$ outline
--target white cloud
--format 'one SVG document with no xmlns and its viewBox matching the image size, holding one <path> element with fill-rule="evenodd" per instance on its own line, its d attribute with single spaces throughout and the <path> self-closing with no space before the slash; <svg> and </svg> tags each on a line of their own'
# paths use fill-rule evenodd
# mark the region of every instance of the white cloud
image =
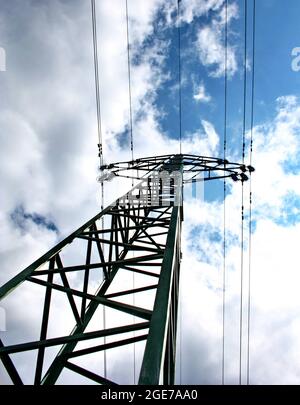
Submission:
<svg viewBox="0 0 300 405">
<path fill-rule="evenodd" d="M 10 69 L 5 73 L 3 91 L 3 107 L 0 112 L 1 134 L 1 183 L 5 197 L 0 200 L 1 218 L 1 264 L 0 283 L 2 284 L 50 248 L 57 240 L 57 234 L 44 226 L 28 219 L 24 229 L 20 229 L 11 217 L 19 206 L 28 214 L 36 213 L 54 222 L 60 231 L 59 239 L 75 229 L 99 210 L 99 186 L 96 182 L 97 150 L 96 123 L 91 35 L 90 4 L 79 2 L 71 4 L 56 0 L 33 8 L 30 1 L 23 2 L 22 13 L 16 2 L 3 10 L 5 25 L 0 28 L 10 39 L 9 53 Z M 152 48 L 145 47 L 144 39 L 152 33 L 154 15 L 161 2 L 147 2 L 147 7 L 141 7 L 138 1 L 135 8 L 130 1 L 131 36 L 133 43 L 132 55 L 142 46 L 143 52 L 139 63 L 132 66 L 133 101 L 134 120 L 135 156 L 171 153 L 179 149 L 178 140 L 169 138 L 161 130 L 158 123 L 159 112 L 154 104 L 157 89 L 168 76 L 162 69 L 169 44 L 163 41 L 156 42 Z M 120 135 L 128 126 L 128 91 L 125 26 L 123 1 L 97 2 L 99 47 L 99 61 L 105 160 L 109 162 L 128 159 L 129 153 L 119 142 Z M 28 321 L 21 316 L 20 306 L 7 302 L 8 330 L 5 342 L 14 342 L 28 338 L 34 340 L 39 337 L 32 334 L 38 330 L 34 311 Z M 183 140 L 183 151 L 191 153 L 198 150 L 210 152 L 216 145 L 214 128 L 205 122 L 205 133 L 201 130 Z M 125 181 L 109 190 L 107 200 L 111 201 L 128 188 Z M 28 369 L 29 359 L 21 356 L 18 361 L 28 382 L 32 372 Z M 35 296 L 31 299 L 26 287 L 18 303 L 37 306 Z M 71 325 L 73 316 L 64 313 L 60 326 Z M 77 261 L 79 252 L 73 251 L 68 260 Z M 50 334 L 57 334 L 58 330 L 51 329 Z"/>
<path fill-rule="evenodd" d="M 164 7 L 165 0 L 155 0 L 150 2 L 146 1 L 146 2 L 138 0 L 129 0 L 128 3 L 128 8 L 130 20 L 130 36 L 132 40 L 140 45 L 142 44 L 146 37 L 150 36 L 153 32 L 154 28 L 153 22 L 157 11 L 162 9 L 163 5 Z M 125 5 L 125 2 L 121 2 L 120 6 L 121 4 Z"/>
<path fill-rule="evenodd" d="M 277 99 L 277 113 L 273 120 L 254 129 L 254 144 L 253 161 L 256 171 L 253 175 L 253 217 L 256 224 L 252 239 L 252 286 L 250 366 L 250 380 L 252 384 L 298 384 L 300 369 L 297 359 L 300 349 L 300 327 L 298 317 L 300 302 L 297 287 L 299 280 L 298 264 L 300 259 L 297 244 L 299 229 L 298 205 L 286 206 L 285 197 L 291 193 L 300 200 L 299 171 L 289 172 L 285 165 L 290 162 L 297 165 L 300 148 L 299 139 L 300 107 L 298 99 L 292 95 Z M 186 201 L 183 246 L 184 251 L 182 272 L 184 304 L 183 309 L 183 356 L 193 355 L 199 360 L 192 363 L 182 363 L 186 378 L 182 383 L 220 383 L 222 320 L 222 271 L 223 261 L 222 254 L 223 208 L 221 203 Z M 225 366 L 226 383 L 238 384 L 240 259 L 240 238 L 241 186 L 235 183 L 230 187 L 231 192 L 227 197 L 227 250 Z M 248 253 L 245 249 L 244 277 L 243 378 L 246 374 L 247 303 L 248 277 Z M 286 210 L 289 216 L 296 213 L 298 220 L 283 221 Z M 196 337 L 201 340 L 198 358 L 197 352 L 192 343 Z M 246 208 L 248 206 L 248 189 L 249 183 L 245 183 Z M 246 220 L 245 224 L 246 246 L 248 242 L 248 225 Z M 188 333 L 184 333 L 189 324 L 193 326 Z"/>
<path fill-rule="evenodd" d="M 219 138 L 213 126 L 210 122 L 203 120 L 201 121 L 204 128 L 206 134 L 208 138 L 208 144 L 210 145 L 211 151 L 213 154 L 217 152 L 217 149 L 219 145 Z M 203 150 L 204 155 L 206 151 L 207 150 Z"/>
<path fill-rule="evenodd" d="M 224 45 L 225 9 L 225 4 L 224 0 L 182 0 L 180 3 L 181 24 L 185 23 L 190 24 L 194 22 L 196 18 L 210 16 L 209 23 L 203 23 L 197 29 L 197 39 L 195 43 L 199 58 L 202 64 L 208 68 L 210 77 L 221 77 L 224 73 L 225 68 L 224 57 L 225 52 Z M 231 44 L 231 36 L 230 23 L 239 17 L 239 10 L 237 2 L 232 2 L 228 4 L 227 11 L 228 34 L 227 55 L 227 73 L 230 78 L 237 72 L 238 67 L 236 47 Z M 166 2 L 164 6 L 164 10 L 167 17 L 167 24 L 172 25 L 172 16 L 177 16 L 177 6 L 176 2 Z"/>
<path fill-rule="evenodd" d="M 210 11 L 216 11 L 220 9 L 224 2 L 224 0 L 183 0 L 181 3 L 181 12 L 182 12 L 181 16 L 182 20 L 188 23 L 191 23 L 196 18 L 206 14 Z"/>
<path fill-rule="evenodd" d="M 206 91 L 205 87 L 203 83 L 201 83 L 198 87 L 196 93 L 193 97 L 196 101 L 200 102 L 207 103 L 211 101 L 211 97 L 210 95 L 206 93 Z"/>
<path fill-rule="evenodd" d="M 231 21 L 232 20 L 238 18 L 239 14 L 239 10 L 238 5 L 236 2 L 230 2 L 232 3 L 228 3 L 227 10 L 227 19 L 228 25 Z M 221 9 L 219 13 L 216 18 L 218 19 L 220 24 L 225 25 L 226 19 L 226 13 L 225 2 L 224 5 Z"/>
<path fill-rule="evenodd" d="M 202 64 L 212 70 L 209 71 L 210 76 L 217 77 L 224 76 L 225 66 L 224 30 L 225 19 L 224 14 L 224 6 L 221 11 L 212 19 L 210 24 L 199 28 L 198 32 L 196 45 L 199 53 L 199 57 Z M 238 68 L 236 56 L 236 51 L 234 46 L 230 45 L 230 41 L 228 39 L 227 54 L 227 72 L 229 77 L 234 75 Z M 227 20 L 229 25 L 231 20 L 238 17 L 238 9 L 235 3 L 232 3 L 228 9 L 228 15 Z"/>
<path fill-rule="evenodd" d="M 207 15 L 210 12 L 218 11 L 224 3 L 224 0 L 180 0 L 180 17 L 181 23 L 191 24 L 196 18 Z M 163 8 L 165 15 L 167 24 L 171 25 L 174 16 L 177 19 L 178 8 L 177 7 L 177 1 L 169 0 L 163 2 Z"/>
<path fill-rule="evenodd" d="M 0 206 L 1 267 L 0 280 L 1 284 L 52 246 L 57 238 L 55 233 L 35 223 L 30 224 L 25 233 L 16 227 L 10 215 L 19 204 L 28 212 L 37 212 L 54 221 L 63 234 L 67 234 L 99 210 L 98 189 L 96 182 L 96 132 L 89 3 L 56 1 L 33 8 L 31 1 L 23 1 L 21 9 L 14 1 L 1 12 L 7 12 L 5 28 L 1 24 L 1 31 L 9 37 L 9 70 L 5 72 L 0 115 L 1 135 L 1 186 L 3 191 Z M 298 316 L 300 306 L 297 288 L 299 281 L 298 271 L 299 255 L 297 245 L 299 225 L 279 223 L 286 209 L 284 199 L 288 192 L 300 197 L 300 174 L 296 171 L 287 172 L 284 165 L 297 164 L 299 149 L 300 109 L 298 100 L 293 96 L 279 98 L 275 119 L 254 129 L 254 165 L 257 171 L 253 174 L 254 218 L 257 222 L 253 238 L 253 289 L 251 370 L 253 383 L 298 383 L 299 367 L 298 361 L 300 334 Z M 184 213 L 182 278 L 183 310 L 183 383 L 216 383 L 220 382 L 222 243 L 211 235 L 222 232 L 222 204 L 205 202 L 200 206 L 194 201 L 185 201 Z M 121 147 L 117 134 L 125 131 L 128 121 L 127 67 L 123 1 L 97 2 L 99 17 L 99 54 L 106 161 L 126 160 L 130 155 Z M 142 113 L 134 122 L 136 157 L 179 151 L 178 140 L 169 138 L 162 132 L 157 119 L 160 112 L 154 106 L 156 88 L 166 79 L 161 71 L 168 43 L 157 43 L 151 51 L 145 48 L 141 63 L 132 68 L 134 110 Z M 238 358 L 239 279 L 240 185 L 234 184 L 227 199 L 228 215 L 227 295 L 226 382 L 237 383 Z M 220 77 L 223 68 L 221 34 L 223 20 L 222 1 L 182 1 L 184 20 L 188 22 L 212 9 L 215 15 L 213 24 L 200 28 L 198 36 L 199 51 L 204 64 L 214 69 L 211 74 Z M 37 312 L 36 296 L 24 291 L 18 312 L 8 312 L 8 339 L 21 341 L 20 324 L 26 336 L 37 330 L 34 318 Z M 136 47 L 144 46 L 144 38 L 153 31 L 152 19 L 162 2 L 139 2 L 129 2 L 132 25 L 131 34 Z M 202 119 L 202 128 L 183 139 L 183 153 L 217 155 L 219 138 L 212 123 Z M 231 76 L 237 69 L 235 50 L 229 47 L 229 66 Z M 116 197 L 128 186 L 123 182 L 115 188 L 109 188 L 109 200 Z M 33 305 L 29 323 L 21 317 L 24 303 Z M 20 359 L 25 373 L 30 371 L 25 359 Z M 60 321 L 71 327 L 70 316 L 64 317 Z M 202 227 L 202 231 L 192 235 L 195 226 Z M 235 18 L 234 9 L 230 9 L 230 19 Z M 79 253 L 75 251 L 72 255 L 74 262 Z M 59 315 L 59 306 L 54 312 Z"/>
</svg>

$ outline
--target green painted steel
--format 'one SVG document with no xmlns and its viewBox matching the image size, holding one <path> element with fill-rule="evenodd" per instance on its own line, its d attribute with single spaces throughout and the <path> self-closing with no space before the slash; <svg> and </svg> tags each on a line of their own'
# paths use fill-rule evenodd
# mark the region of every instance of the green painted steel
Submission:
<svg viewBox="0 0 300 405">
<path fill-rule="evenodd" d="M 174 297 L 171 296 L 171 290 L 174 273 L 174 262 L 177 258 L 174 254 L 175 250 L 179 248 L 179 223 L 181 220 L 179 207 L 174 207 L 173 209 L 167 243 L 161 271 L 159 285 L 157 290 L 155 302 L 149 330 L 149 336 L 147 340 L 140 377 L 139 384 L 145 385 L 149 384 L 154 385 L 164 383 L 162 373 L 168 335 L 168 328 L 170 320 L 170 308 L 173 304 Z M 178 300 L 178 296 L 174 298 Z"/>
<path fill-rule="evenodd" d="M 229 177 L 235 180 L 245 181 L 245 171 L 254 171 L 252 168 L 214 158 L 191 155 L 164 155 L 138 159 L 132 162 L 121 162 L 102 167 L 103 170 L 112 170 L 115 176 L 127 177 L 126 170 L 138 171 L 141 182 L 131 190 L 95 216 L 0 288 L 0 300 L 5 299 L 16 287 L 21 288 L 23 283 L 43 289 L 44 297 L 41 303 L 42 313 L 40 324 L 40 335 L 33 341 L 25 341 L 19 344 L 11 344 L 0 341 L 0 357 L 8 375 L 14 384 L 23 384 L 22 377 L 17 362 L 13 362 L 10 356 L 12 354 L 37 350 L 38 355 L 31 367 L 35 371 L 33 383 L 37 385 L 47 385 L 56 383 L 64 369 L 68 369 L 93 381 L 103 384 L 114 384 L 107 376 L 95 374 L 86 367 L 71 364 L 68 359 L 86 354 L 98 353 L 146 340 L 139 380 L 139 384 L 173 384 L 175 376 L 175 363 L 179 281 L 181 253 L 180 247 L 181 225 L 183 218 L 183 183 Z M 70 335 L 67 331 L 57 337 L 48 337 L 51 310 L 56 293 L 66 296 L 66 304 L 74 317 L 75 325 Z M 105 327 L 90 333 L 86 331 L 98 308 L 118 311 L 120 324 L 116 327 Z M 135 305 L 122 302 L 122 297 L 133 298 L 137 294 L 144 294 L 155 291 L 152 310 Z M 143 278 L 144 284 L 135 288 L 123 288 L 117 281 L 125 271 Z M 68 263 L 65 254 L 75 241 L 80 244 L 84 258 L 75 263 Z M 44 370 L 47 350 L 56 346 L 58 351 L 48 370 Z M 89 288 L 93 274 L 101 272 L 101 279 L 96 292 L 91 293 Z M 73 275 L 83 276 L 83 286 L 74 288 L 70 280 Z M 92 346 L 95 338 L 114 337 L 115 340 Z M 117 339 L 118 335 L 140 331 L 145 330 L 145 334 Z M 91 339 L 91 345 L 85 349 L 76 349 L 77 343 Z M 137 318 L 130 324 L 122 319 L 128 315 Z M 104 218 L 106 222 L 105 227 L 98 229 L 99 220 Z M 170 185 L 165 183 L 165 174 L 171 175 Z M 179 179 L 171 176 L 180 173 Z M 155 280 L 154 285 L 148 279 Z"/>
<path fill-rule="evenodd" d="M 162 264 L 159 282 L 149 329 L 149 336 L 147 340 L 139 381 L 140 385 L 174 384 L 175 371 L 175 360 L 169 371 L 172 375 L 168 375 L 167 380 L 164 377 L 163 372 L 165 367 L 167 346 L 171 344 L 170 350 L 175 352 L 175 348 L 170 340 L 170 332 L 172 333 L 173 326 L 177 323 L 177 317 L 173 321 L 173 325 L 171 325 L 171 317 L 172 307 L 178 303 L 178 294 L 172 297 L 172 287 L 176 276 L 175 272 L 179 271 L 180 261 L 180 247 L 182 212 L 182 186 L 177 187 L 177 200 L 181 205 L 173 206 L 164 256 Z M 176 159 L 173 164 L 171 170 L 182 171 L 182 159 Z"/>
</svg>

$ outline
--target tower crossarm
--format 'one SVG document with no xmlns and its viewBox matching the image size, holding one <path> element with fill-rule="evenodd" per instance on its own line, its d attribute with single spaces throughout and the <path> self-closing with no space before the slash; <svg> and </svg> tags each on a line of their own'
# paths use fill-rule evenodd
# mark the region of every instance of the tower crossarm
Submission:
<svg viewBox="0 0 300 405">
<path fill-rule="evenodd" d="M 134 345 L 138 345 L 137 374 L 132 377 L 142 384 L 174 384 L 179 281 L 181 253 L 182 195 L 183 184 L 199 179 L 205 180 L 227 176 L 244 181 L 252 168 L 218 159 L 189 155 L 164 155 L 108 165 L 101 167 L 102 174 L 110 169 L 108 176 L 127 176 L 129 171 L 137 172 L 138 184 L 87 222 L 10 280 L 0 288 L 0 298 L 11 317 L 18 316 L 18 330 L 0 340 L 0 356 L 6 374 L 14 384 L 52 384 L 62 382 L 66 371 L 81 378 L 101 384 L 124 383 L 121 377 L 129 373 L 114 371 L 106 366 L 108 352 L 114 365 L 120 362 L 120 369 L 128 369 L 128 354 Z M 12 354 L 29 353 L 25 365 L 21 357 L 12 359 Z M 21 316 L 25 306 L 25 312 L 34 309 L 31 316 Z M 38 332 L 34 339 L 28 331 L 36 331 L 38 325 Z M 17 334 L 21 342 L 10 338 Z"/>
<path fill-rule="evenodd" d="M 231 178 L 235 181 L 244 181 L 248 180 L 247 173 L 253 172 L 255 168 L 240 163 L 228 162 L 230 161 L 218 158 L 194 155 L 186 154 L 183 155 L 175 154 L 141 158 L 130 161 L 118 162 L 100 166 L 100 172 L 99 181 L 104 180 L 110 180 L 115 177 L 120 177 L 141 179 L 151 173 L 166 170 L 173 170 L 174 161 L 180 160 L 183 167 L 182 171 L 183 175 L 183 183 L 188 183 L 194 181 L 205 181 L 214 179 Z"/>
</svg>

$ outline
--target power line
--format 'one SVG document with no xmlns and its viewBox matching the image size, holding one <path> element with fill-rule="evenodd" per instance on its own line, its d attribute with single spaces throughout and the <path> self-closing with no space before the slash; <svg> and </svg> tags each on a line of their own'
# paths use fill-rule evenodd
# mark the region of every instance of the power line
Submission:
<svg viewBox="0 0 300 405">
<path fill-rule="evenodd" d="M 130 47 L 129 32 L 129 28 L 128 5 L 128 0 L 125 1 L 126 9 L 126 27 L 127 49 L 127 57 L 128 79 L 128 86 L 129 108 L 130 140 L 131 160 L 134 161 L 134 153 L 133 130 L 132 106 L 131 78 Z M 133 343 L 133 383 L 136 384 L 136 350 L 135 343 Z M 135 275 L 133 271 L 132 277 L 133 291 L 135 288 Z M 135 306 L 135 297 L 133 293 L 133 306 Z M 134 185 L 134 180 L 132 176 L 132 188 Z M 135 323 L 135 319 L 133 315 L 133 323 Z M 135 332 L 133 332 L 133 337 L 135 337 Z"/>
<path fill-rule="evenodd" d="M 99 73 L 98 53 L 97 32 L 97 22 L 96 15 L 95 0 L 91 0 L 92 24 L 93 49 L 94 59 L 94 68 L 95 86 L 96 100 L 97 122 L 98 146 L 98 154 L 100 161 L 100 166 L 104 165 L 103 164 L 103 147 L 101 117 L 101 100 L 100 96 Z M 101 212 L 104 207 L 104 184 L 102 179 L 101 184 Z M 104 349 L 103 353 L 104 369 L 104 376 L 106 379 L 107 373 L 106 352 Z M 103 329 L 106 329 L 106 321 L 105 306 L 103 306 L 103 320 L 102 318 L 103 325 Z M 101 222 L 102 229 L 104 229 L 104 217 L 103 215 Z M 104 344 L 106 343 L 106 339 L 104 336 Z"/>
<path fill-rule="evenodd" d="M 134 342 L 133 344 L 133 383 L 135 386 L 136 382 L 136 347 Z M 133 271 L 132 277 L 133 291 L 135 288 L 135 276 Z M 132 303 L 133 307 L 135 307 L 135 297 L 133 292 Z M 133 315 L 133 324 L 135 324 L 135 318 Z M 135 337 L 135 332 L 133 332 L 133 337 Z"/>
<path fill-rule="evenodd" d="M 178 87 L 179 105 L 179 143 L 180 155 L 182 152 L 182 91 L 181 86 L 182 88 L 181 71 L 181 21 L 180 4 L 181 0 L 177 0 L 177 23 L 178 45 L 178 83 L 179 89 Z"/>
<path fill-rule="evenodd" d="M 248 311 L 247 318 L 248 316 L 247 345 L 247 386 L 250 382 L 250 331 L 251 309 L 251 271 L 252 237 L 252 180 L 251 173 L 250 171 L 249 188 L 249 253 L 248 284 Z M 254 110 L 254 102 L 255 80 L 255 45 L 256 23 L 256 0 L 253 0 L 253 18 L 252 22 L 253 26 L 253 31 L 252 54 L 252 75 L 251 82 L 252 80 L 251 99 L 251 114 L 250 147 L 250 166 L 252 166 L 253 139 Z"/>
<path fill-rule="evenodd" d="M 244 264 L 243 252 L 244 250 L 244 192 L 243 181 L 242 183 L 242 188 L 241 209 L 241 273 L 240 294 L 240 328 L 239 347 L 240 345 L 239 352 L 239 384 L 241 384 L 242 370 L 242 342 L 243 310 L 243 274 L 244 268 L 243 270 Z"/>
<path fill-rule="evenodd" d="M 240 339 L 239 343 L 240 347 L 239 354 L 239 383 L 241 386 L 242 380 L 242 354 L 243 320 L 243 283 L 244 261 L 244 182 L 242 179 L 241 205 L 241 274 L 240 297 Z M 244 3 L 244 66 L 244 84 L 243 95 L 244 99 L 243 122 L 242 145 L 242 159 L 244 165 L 245 155 L 245 143 L 246 121 L 246 100 L 247 92 L 246 94 L 247 86 L 247 0 L 245 0 Z"/>
<path fill-rule="evenodd" d="M 95 0 L 91 0 L 92 22 L 93 45 L 94 65 L 95 88 L 96 100 L 97 123 L 98 145 L 98 154 L 100 161 L 100 166 L 104 165 L 103 164 L 103 149 L 102 130 L 101 107 L 100 89 L 99 80 L 99 68 L 98 55 L 97 32 L 97 24 L 95 4 Z M 101 211 L 104 207 L 104 184 L 101 180 Z"/>
<path fill-rule="evenodd" d="M 244 3 L 245 10 L 244 11 L 244 19 L 245 17 L 244 24 L 245 25 L 244 32 L 244 76 L 243 81 L 244 85 L 243 94 L 243 123 L 242 144 L 242 161 L 244 165 L 245 157 L 245 144 L 246 122 L 246 108 L 247 86 L 247 0 L 245 0 Z"/>
<path fill-rule="evenodd" d="M 91 0 L 92 20 L 93 45 L 94 59 L 94 71 L 95 81 L 96 101 L 97 121 L 98 145 L 99 151 L 100 165 L 104 164 L 103 163 L 103 147 L 102 138 L 101 115 L 101 108 L 100 95 L 99 80 L 98 57 L 97 34 L 97 25 L 95 5 L 95 0 Z"/>
<path fill-rule="evenodd" d="M 128 2 L 127 0 L 125 1 L 126 7 L 126 27 L 127 47 L 127 57 L 128 77 L 128 87 L 129 105 L 129 109 L 130 117 L 129 121 L 130 125 L 130 144 L 131 156 L 132 162 L 134 159 L 134 153 L 133 134 L 133 130 L 132 109 L 132 103 L 131 82 L 131 76 L 130 55 L 130 49 L 129 32 L 129 28 L 128 7 Z M 133 185 L 133 178 L 132 180 L 132 187 Z"/>
<path fill-rule="evenodd" d="M 225 297 L 226 289 L 225 291 L 226 285 L 226 180 L 224 177 L 223 190 L 223 286 L 222 319 L 222 384 L 225 385 L 225 309 L 226 295 Z M 227 36 L 228 34 L 228 0 L 226 0 L 225 5 L 225 22 L 224 45 L 225 54 L 224 57 L 224 148 L 224 167 L 225 165 L 226 158 L 227 138 L 227 86 L 228 82 L 227 73 L 227 60 L 228 52 L 227 54 L 228 40 Z"/>
<path fill-rule="evenodd" d="M 182 152 L 182 102 L 181 79 L 181 15 L 180 4 L 181 0 L 177 0 L 177 30 L 178 52 L 178 108 L 179 112 L 178 116 L 179 122 L 179 149 L 180 155 Z M 179 375 L 180 385 L 182 384 L 182 340 L 182 297 L 180 294 L 180 310 L 179 308 L 180 316 L 180 345 L 179 349 L 180 367 Z M 179 293 L 182 294 L 182 292 Z"/>
</svg>

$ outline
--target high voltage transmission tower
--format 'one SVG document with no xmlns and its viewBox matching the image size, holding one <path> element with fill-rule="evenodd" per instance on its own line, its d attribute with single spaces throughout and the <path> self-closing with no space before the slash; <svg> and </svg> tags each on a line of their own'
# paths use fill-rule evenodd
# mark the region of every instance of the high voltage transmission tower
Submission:
<svg viewBox="0 0 300 405">
<path fill-rule="evenodd" d="M 22 343 L 6 344 L 0 340 L 0 356 L 6 372 L 14 384 L 24 384 L 21 361 L 12 358 L 16 353 L 35 351 L 30 367 L 34 371 L 31 382 L 38 385 L 55 384 L 66 369 L 78 374 L 96 383 L 105 384 L 122 383 L 122 381 L 112 381 L 107 375 L 106 367 L 107 357 L 99 354 L 134 345 L 143 341 L 141 361 L 137 371 L 139 384 L 173 384 L 175 375 L 176 338 L 181 250 L 181 225 L 183 218 L 183 184 L 227 178 L 243 182 L 248 179 L 247 172 L 254 171 L 252 167 L 220 159 L 191 155 L 178 154 L 144 158 L 102 166 L 100 181 L 122 176 L 141 180 L 137 185 L 74 232 L 0 288 L 0 300 L 9 299 L 13 293 L 17 298 L 23 287 L 27 293 L 29 285 L 36 286 L 34 293 L 40 300 L 36 308 L 40 308 L 39 333 L 35 341 L 23 339 Z M 59 337 L 56 330 L 57 314 L 63 317 L 70 312 L 76 325 L 70 334 L 69 322 L 60 322 Z M 103 373 L 89 369 L 92 354 L 99 364 L 103 363 Z M 99 328 L 99 313 L 106 308 L 106 316 Z M 133 274 L 136 283 L 129 284 Z"/>
</svg>

